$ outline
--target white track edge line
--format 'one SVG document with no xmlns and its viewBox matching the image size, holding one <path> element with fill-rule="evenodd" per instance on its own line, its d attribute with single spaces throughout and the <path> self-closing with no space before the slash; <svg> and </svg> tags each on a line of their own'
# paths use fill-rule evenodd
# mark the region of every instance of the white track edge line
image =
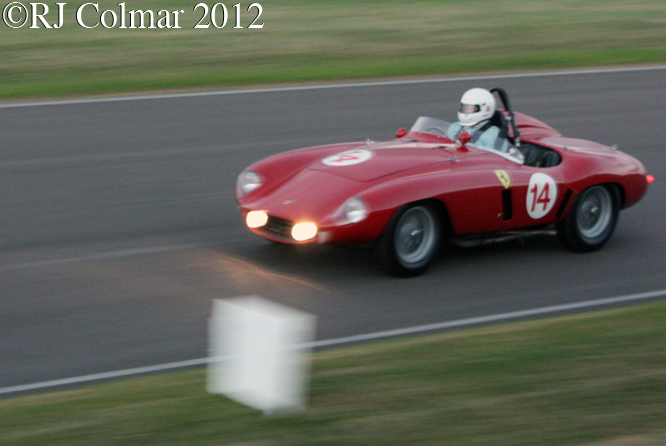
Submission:
<svg viewBox="0 0 666 446">
<path fill-rule="evenodd" d="M 220 90 L 197 92 L 118 96 L 82 99 L 72 99 L 45 101 L 8 103 L 0 104 L 0 109 L 13 108 L 88 104 L 148 100 L 155 100 L 218 96 L 259 93 L 270 93 L 347 88 L 380 87 L 385 86 L 411 85 L 433 83 L 472 81 L 496 79 L 511 79 L 598 74 L 607 74 L 661 70 L 666 70 L 666 65 L 655 65 L 650 66 L 585 69 L 502 74 L 475 75 L 454 77 L 444 77 L 420 79 L 356 82 L 278 87 Z"/>
<path fill-rule="evenodd" d="M 509 320 L 575 310 L 643 300 L 666 296 L 666 289 L 654 291 L 573 303 L 531 309 L 463 319 L 391 330 L 313 342 L 297 346 L 305 349 L 333 346 L 427 332 Z M 196 366 L 206 365 L 210 363 L 224 361 L 226 357 L 203 358 L 109 372 L 8 387 L 0 389 L 0 395 L 8 394 L 83 383 L 177 369 Z"/>
</svg>

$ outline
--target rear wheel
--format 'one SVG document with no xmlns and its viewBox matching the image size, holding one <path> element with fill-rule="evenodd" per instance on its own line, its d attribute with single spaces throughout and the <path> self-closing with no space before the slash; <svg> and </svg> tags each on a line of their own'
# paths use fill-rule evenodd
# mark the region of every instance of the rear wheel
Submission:
<svg viewBox="0 0 666 446">
<path fill-rule="evenodd" d="M 442 237 L 442 230 L 441 217 L 432 207 L 425 204 L 412 204 L 400 208 L 392 217 L 379 243 L 379 253 L 386 268 L 390 274 L 406 277 L 415 276 L 423 273 L 435 258 L 440 248 Z"/>
<path fill-rule="evenodd" d="M 619 211 L 619 194 L 616 187 L 603 185 L 595 185 L 584 190 L 576 199 L 570 212 L 564 220 L 557 225 L 559 239 L 568 248 L 578 252 L 589 252 L 601 248 L 610 238 L 618 221 Z"/>
</svg>

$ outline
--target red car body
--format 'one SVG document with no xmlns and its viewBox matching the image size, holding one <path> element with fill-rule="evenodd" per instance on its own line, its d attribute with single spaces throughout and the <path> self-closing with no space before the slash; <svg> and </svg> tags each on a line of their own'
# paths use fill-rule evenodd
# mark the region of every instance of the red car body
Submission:
<svg viewBox="0 0 666 446">
<path fill-rule="evenodd" d="M 547 163 L 520 161 L 511 157 L 449 139 L 438 131 L 424 129 L 417 124 L 408 132 L 399 130 L 397 139 L 385 142 L 358 142 L 315 147 L 291 151 L 266 158 L 248 167 L 239 178 L 251 171 L 261 185 L 245 194 L 239 183 L 237 201 L 244 219 L 250 211 L 264 211 L 268 217 L 266 224 L 252 229 L 256 234 L 276 242 L 293 243 L 364 244 L 381 240 L 399 210 L 419 202 L 436 211 L 437 232 L 445 232 L 443 239 L 455 240 L 479 240 L 556 224 L 560 233 L 579 195 L 597 184 L 610 191 L 617 210 L 631 206 L 642 198 L 647 190 L 646 169 L 639 161 L 619 150 L 589 141 L 564 137 L 551 127 L 531 117 L 517 113 L 511 116 L 518 128 L 521 144 L 518 150 L 536 150 Z M 296 241 L 289 231 L 297 222 L 313 222 L 316 226 L 316 236 L 305 241 Z M 354 197 L 362 201 L 366 216 L 353 224 L 345 215 L 345 202 Z M 594 218 L 596 200 L 587 205 L 586 212 Z M 505 119 L 509 112 L 501 112 Z"/>
</svg>

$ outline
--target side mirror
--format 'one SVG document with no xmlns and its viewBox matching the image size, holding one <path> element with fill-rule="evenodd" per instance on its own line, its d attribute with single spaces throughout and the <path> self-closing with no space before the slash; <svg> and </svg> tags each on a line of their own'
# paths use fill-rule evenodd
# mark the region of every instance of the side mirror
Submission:
<svg viewBox="0 0 666 446">
<path fill-rule="evenodd" d="M 465 151 L 467 150 L 465 146 L 465 145 L 471 141 L 471 136 L 468 132 L 464 131 L 458 136 L 458 140 L 460 144 L 460 145 L 458 149 L 461 150 L 461 149 Z"/>
<path fill-rule="evenodd" d="M 400 128 L 396 133 L 396 137 L 399 138 L 405 137 L 404 136 L 408 133 L 406 129 L 404 128 Z"/>
</svg>

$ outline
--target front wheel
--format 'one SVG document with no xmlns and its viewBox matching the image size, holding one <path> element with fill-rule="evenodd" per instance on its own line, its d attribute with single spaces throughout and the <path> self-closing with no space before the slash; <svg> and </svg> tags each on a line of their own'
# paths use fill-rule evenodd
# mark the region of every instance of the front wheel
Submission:
<svg viewBox="0 0 666 446">
<path fill-rule="evenodd" d="M 610 238 L 617 224 L 619 213 L 619 195 L 616 187 L 601 185 L 595 185 L 584 190 L 576 199 L 569 214 L 557 225 L 558 237 L 565 246 L 574 251 L 581 252 L 590 252 L 601 248 Z"/>
<path fill-rule="evenodd" d="M 398 276 L 409 277 L 422 274 L 434 260 L 440 248 L 442 237 L 442 227 L 440 215 L 431 207 L 424 204 L 414 204 L 403 206 L 393 215 L 379 243 L 379 252 L 381 259 L 389 273 Z"/>
</svg>

